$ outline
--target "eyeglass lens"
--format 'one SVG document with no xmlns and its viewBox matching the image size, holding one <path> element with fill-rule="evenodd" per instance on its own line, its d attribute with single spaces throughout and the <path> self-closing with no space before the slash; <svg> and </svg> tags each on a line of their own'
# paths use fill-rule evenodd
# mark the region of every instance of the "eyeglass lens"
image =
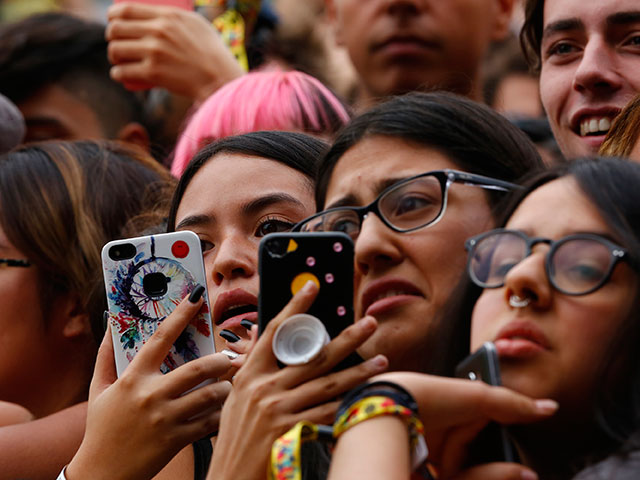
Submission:
<svg viewBox="0 0 640 480">
<path fill-rule="evenodd" d="M 379 201 L 379 210 L 389 223 L 400 230 L 409 230 L 413 228 L 428 224 L 435 220 L 440 213 L 442 205 L 442 187 L 440 181 L 435 176 L 424 176 L 401 185 L 385 194 Z"/>
<path fill-rule="evenodd" d="M 563 242 L 556 245 L 549 262 L 549 275 L 553 284 L 560 290 L 568 293 L 577 294 L 587 292 L 599 285 L 608 274 L 613 260 L 609 248 L 604 244 L 592 239 L 583 239 L 575 238 Z M 472 277 L 485 287 L 498 287 L 503 285 L 508 272 L 528 255 L 526 239 L 516 234 L 507 232 L 502 232 L 482 239 L 476 244 L 469 266 Z"/>
</svg>

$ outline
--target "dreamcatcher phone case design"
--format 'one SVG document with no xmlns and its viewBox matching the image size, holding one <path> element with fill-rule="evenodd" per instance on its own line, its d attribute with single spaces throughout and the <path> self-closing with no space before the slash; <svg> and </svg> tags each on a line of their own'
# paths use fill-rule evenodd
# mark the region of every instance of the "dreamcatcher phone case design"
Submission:
<svg viewBox="0 0 640 480">
<path fill-rule="evenodd" d="M 207 286 L 199 238 L 195 233 L 188 231 L 177 232 L 113 241 L 105 245 L 102 251 L 102 259 L 106 291 L 109 308 L 109 318 L 113 340 L 117 372 L 119 378 L 139 350 L 156 330 L 158 326 L 197 285 Z M 162 373 L 166 373 L 191 360 L 215 352 L 208 297 L 205 289 L 203 307 L 199 313 L 189 324 L 172 347 L 161 368 Z"/>
</svg>

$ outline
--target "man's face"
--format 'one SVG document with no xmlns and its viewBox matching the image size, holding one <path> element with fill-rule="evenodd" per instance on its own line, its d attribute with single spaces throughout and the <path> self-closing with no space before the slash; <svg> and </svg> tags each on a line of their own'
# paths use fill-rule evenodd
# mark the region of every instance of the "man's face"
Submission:
<svg viewBox="0 0 640 480">
<path fill-rule="evenodd" d="M 479 67 L 491 40 L 500 38 L 506 33 L 513 0 L 327 0 L 330 14 L 336 27 L 339 42 L 345 46 L 358 73 L 368 98 L 372 98 L 427 88 L 440 88 L 471 96 L 477 96 L 479 92 Z"/>
<path fill-rule="evenodd" d="M 24 117 L 27 129 L 24 141 L 62 140 L 101 139 L 105 138 L 105 134 L 97 116 L 90 106 L 79 99 L 60 86 L 53 84 L 41 89 L 34 95 L 17 105 Z"/>
<path fill-rule="evenodd" d="M 545 2 L 541 48 L 541 68 L 540 85 L 542 101 L 550 121 L 553 132 L 564 155 L 569 158 L 593 154 L 597 152 L 614 118 L 631 98 L 640 91 L 640 5 L 637 0 L 555 0 Z"/>
</svg>

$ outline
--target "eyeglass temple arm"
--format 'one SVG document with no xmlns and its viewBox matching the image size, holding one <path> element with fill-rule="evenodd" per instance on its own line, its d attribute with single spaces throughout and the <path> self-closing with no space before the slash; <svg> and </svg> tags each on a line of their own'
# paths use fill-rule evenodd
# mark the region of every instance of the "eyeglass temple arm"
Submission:
<svg viewBox="0 0 640 480">
<path fill-rule="evenodd" d="M 486 189 L 500 191 L 510 191 L 524 188 L 522 186 L 509 182 L 477 174 L 455 171 L 453 174 L 455 179 L 466 185 L 474 186 L 478 186 Z"/>
</svg>

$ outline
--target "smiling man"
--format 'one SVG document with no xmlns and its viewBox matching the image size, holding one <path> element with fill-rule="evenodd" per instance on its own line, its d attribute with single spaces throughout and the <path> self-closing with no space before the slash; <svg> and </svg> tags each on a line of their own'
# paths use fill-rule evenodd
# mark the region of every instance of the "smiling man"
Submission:
<svg viewBox="0 0 640 480">
<path fill-rule="evenodd" d="M 640 89 L 640 3 L 636 0 L 526 0 L 526 20 L 520 37 L 531 61 L 540 71 L 541 98 L 557 141 L 565 157 L 572 158 L 597 153 L 613 120 L 624 106 Z"/>
<path fill-rule="evenodd" d="M 417 90 L 443 89 L 481 100 L 481 65 L 490 43 L 506 36 L 514 0 L 326 0 L 328 14 L 335 28 L 338 42 L 345 46 L 359 76 L 361 87 L 361 104 L 366 106 L 385 96 Z"/>
</svg>

